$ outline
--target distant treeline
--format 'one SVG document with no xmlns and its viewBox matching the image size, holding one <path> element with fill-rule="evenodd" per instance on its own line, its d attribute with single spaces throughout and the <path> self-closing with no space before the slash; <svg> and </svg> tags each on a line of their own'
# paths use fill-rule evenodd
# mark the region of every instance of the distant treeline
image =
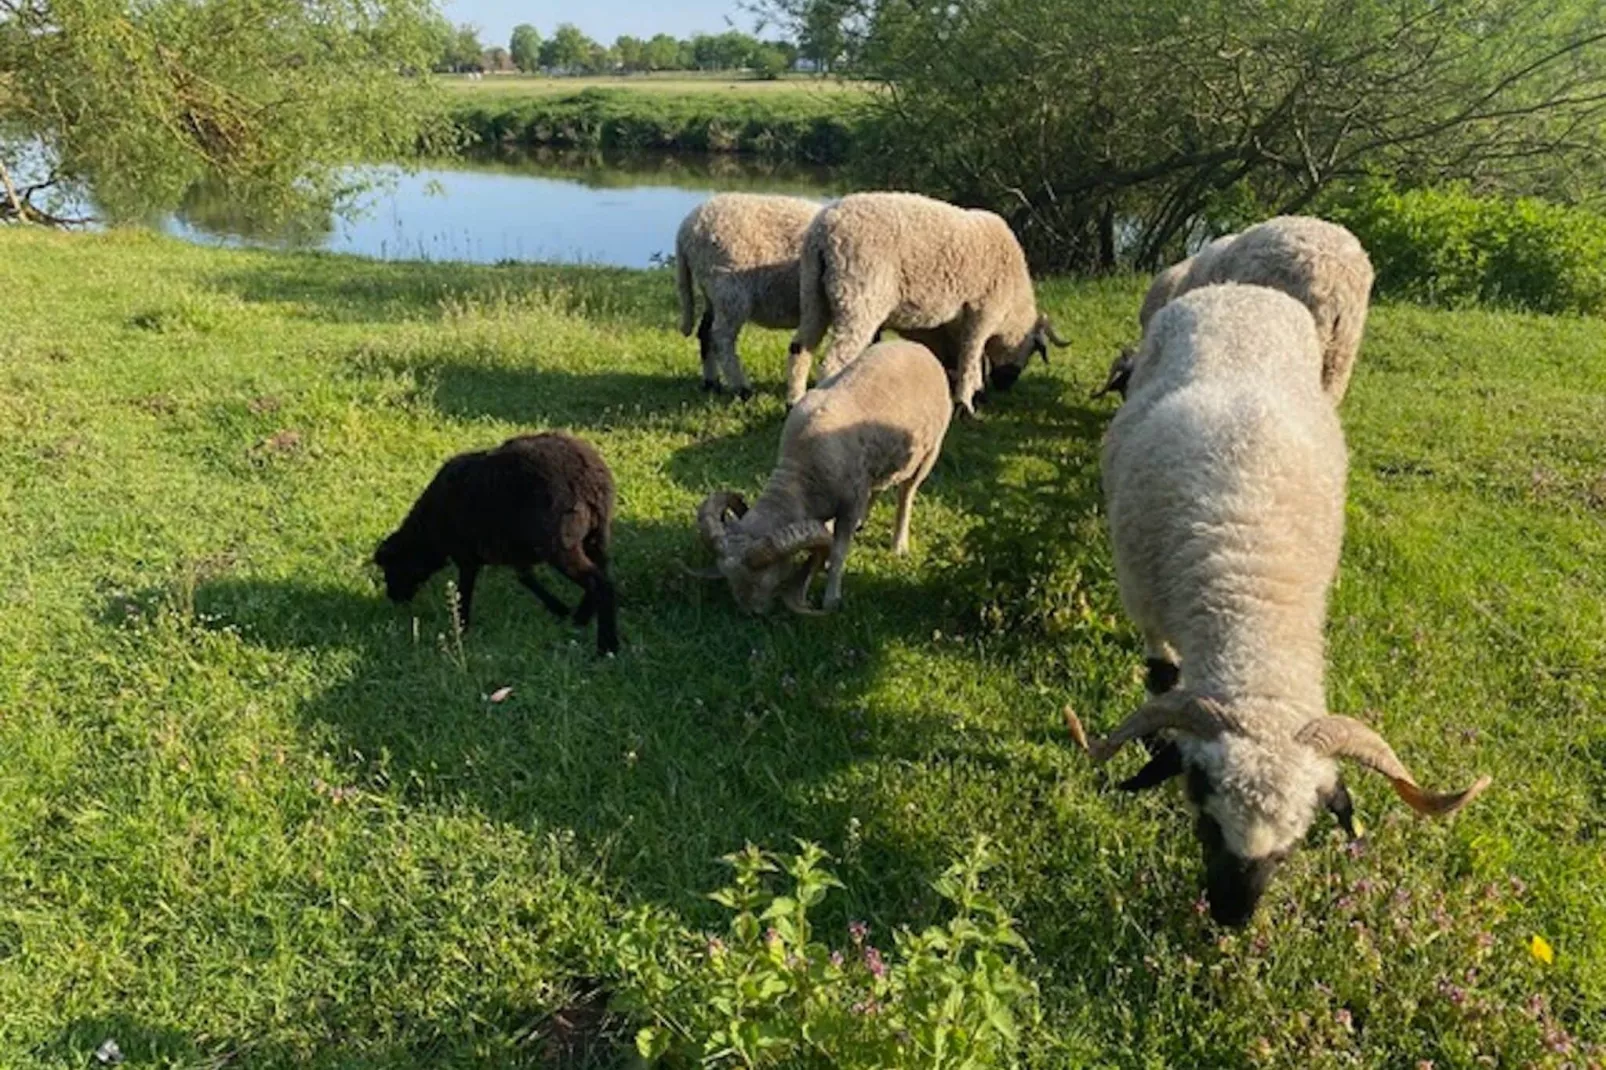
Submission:
<svg viewBox="0 0 1606 1070">
<path fill-rule="evenodd" d="M 623 35 L 607 46 L 590 38 L 573 25 L 564 22 L 546 38 L 531 24 L 516 26 L 506 47 L 484 44 L 475 26 L 442 27 L 440 56 L 435 66 L 436 71 L 461 73 L 522 71 L 527 73 L 578 74 L 690 70 L 703 71 L 749 70 L 771 79 L 799 66 L 800 60 L 812 70 L 826 70 L 831 66 L 828 50 L 814 49 L 785 40 L 764 41 L 736 30 L 720 34 L 700 34 L 684 40 L 662 33 L 647 39 Z"/>
<path fill-rule="evenodd" d="M 452 119 L 482 145 L 518 145 L 589 149 L 632 149 L 751 154 L 822 164 L 843 164 L 851 158 L 863 137 L 863 109 L 846 95 L 776 94 L 652 93 L 590 88 L 576 94 L 547 96 L 465 95 L 456 105 Z"/>
</svg>

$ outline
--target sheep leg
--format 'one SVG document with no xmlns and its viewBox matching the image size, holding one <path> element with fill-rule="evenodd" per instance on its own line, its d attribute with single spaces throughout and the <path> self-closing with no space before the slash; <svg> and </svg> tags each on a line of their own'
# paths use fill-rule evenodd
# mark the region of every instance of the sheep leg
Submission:
<svg viewBox="0 0 1606 1070">
<path fill-rule="evenodd" d="M 702 368 L 702 386 L 705 391 L 716 392 L 720 389 L 717 366 L 711 339 L 711 334 L 714 312 L 711 300 L 706 306 L 697 327 L 697 335 Z"/>
<path fill-rule="evenodd" d="M 845 317 L 837 323 L 829 348 L 821 360 L 821 380 L 836 373 L 857 357 L 872 344 L 872 339 L 879 330 L 879 324 L 873 323 L 867 326 L 849 317 Z"/>
<path fill-rule="evenodd" d="M 481 566 L 478 562 L 459 562 L 457 613 L 460 630 L 468 631 L 471 617 L 471 609 L 474 589 Z"/>
<path fill-rule="evenodd" d="M 966 415 L 975 416 L 974 401 L 984 386 L 982 372 L 985 343 L 989 333 L 987 328 L 968 317 L 962 328 L 959 346 L 960 362 L 954 387 L 953 401 Z"/>
<path fill-rule="evenodd" d="M 571 544 L 565 547 L 553 564 L 565 576 L 584 590 L 584 594 L 573 615 L 573 622 L 584 627 L 594 615 L 597 619 L 597 648 L 599 654 L 615 653 L 618 647 L 615 591 L 607 574 L 606 560 L 594 561 L 580 545 Z"/>
<path fill-rule="evenodd" d="M 715 316 L 711 334 L 711 347 L 713 358 L 724 373 L 726 383 L 740 399 L 745 400 L 751 397 L 752 389 L 738 355 L 736 345 L 742 325 L 746 318 L 745 310 L 739 316 L 731 310 L 722 307 Z"/>
<path fill-rule="evenodd" d="M 929 474 L 937 458 L 937 452 L 933 450 L 912 476 L 900 486 L 893 544 L 894 554 L 905 555 L 909 548 L 909 532 L 913 501 L 919 487 Z"/>
<path fill-rule="evenodd" d="M 845 560 L 855 533 L 862 519 L 867 515 L 870 495 L 867 488 L 852 504 L 849 509 L 839 514 L 835 519 L 833 530 L 833 541 L 827 565 L 828 577 L 821 608 L 828 612 L 839 609 L 842 599 L 842 586 Z"/>
<path fill-rule="evenodd" d="M 519 583 L 536 596 L 553 615 L 562 618 L 569 616 L 570 608 L 565 603 L 541 584 L 530 569 L 526 568 L 516 573 Z"/>
</svg>

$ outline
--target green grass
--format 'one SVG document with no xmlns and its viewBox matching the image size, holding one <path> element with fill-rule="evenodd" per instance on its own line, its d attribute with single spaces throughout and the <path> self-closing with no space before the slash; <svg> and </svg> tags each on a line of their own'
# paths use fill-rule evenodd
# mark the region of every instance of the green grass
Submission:
<svg viewBox="0 0 1606 1070">
<path fill-rule="evenodd" d="M 1370 842 L 1354 852 L 1322 821 L 1247 932 L 1226 936 L 1195 913 L 1199 862 L 1176 791 L 1120 796 L 1067 745 L 1060 707 L 1108 727 L 1140 701 L 1140 644 L 1120 612 L 1098 501 L 1097 445 L 1109 408 L 1083 400 L 1131 324 L 1141 284 L 1046 282 L 1041 293 L 1074 348 L 953 433 L 916 511 L 912 557 L 890 555 L 891 501 L 879 502 L 849 562 L 844 612 L 829 619 L 749 619 L 675 565 L 704 560 L 691 521 L 696 502 L 717 486 L 756 491 L 774 458 L 785 335 L 752 330 L 743 348 L 762 395 L 746 406 L 703 397 L 667 273 L 410 264 L 194 248 L 138 233 L 71 236 L 0 230 L 0 1066 L 81 1068 L 108 1036 L 140 1067 L 628 1065 L 611 1040 L 641 1025 L 575 1009 L 579 991 L 627 986 L 610 951 L 625 934 L 671 949 L 675 933 L 723 927 L 723 912 L 702 896 L 727 878 L 717 858 L 750 842 L 788 850 L 797 836 L 823 843 L 845 883 L 817 919 L 834 942 L 852 917 L 881 933 L 942 916 L 929 881 L 983 832 L 1002 855 L 992 886 L 1032 944 L 1046 1021 L 1024 1039 L 1023 1059 L 1042 1066 L 1559 1066 L 1606 1039 L 1606 440 L 1606 334 L 1595 320 L 1378 307 L 1343 414 L 1352 453 L 1349 535 L 1331 617 L 1331 702 L 1380 724 L 1426 783 L 1451 785 L 1491 772 L 1495 789 L 1451 823 L 1416 822 L 1375 778 L 1353 777 Z M 442 576 L 405 609 L 382 600 L 364 562 L 446 455 L 544 426 L 570 428 L 598 444 L 618 478 L 617 566 L 625 650 L 607 662 L 502 574 L 482 580 L 473 633 L 449 638 Z M 1548 967 L 1526 949 L 1535 933 L 1557 949 Z"/>
<path fill-rule="evenodd" d="M 724 72 L 663 72 L 623 76 L 592 76 L 558 77 L 515 75 L 488 75 L 476 80 L 463 76 L 440 76 L 439 81 L 451 92 L 474 97 L 542 97 L 571 95 L 587 89 L 616 89 L 652 94 L 757 95 L 767 97 L 781 95 L 814 97 L 865 92 L 864 84 L 835 78 L 804 75 L 791 75 L 776 79 L 733 77 Z"/>
<path fill-rule="evenodd" d="M 728 81 L 692 78 L 519 78 L 449 81 L 449 113 L 460 128 L 480 145 L 516 145 L 590 149 L 640 149 L 681 152 L 738 153 L 834 165 L 850 160 L 864 135 L 866 90 L 825 79 Z"/>
</svg>

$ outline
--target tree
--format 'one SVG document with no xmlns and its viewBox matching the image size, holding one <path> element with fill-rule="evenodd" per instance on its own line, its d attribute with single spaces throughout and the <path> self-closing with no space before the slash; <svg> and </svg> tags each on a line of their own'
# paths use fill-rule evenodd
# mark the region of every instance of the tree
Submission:
<svg viewBox="0 0 1606 1070">
<path fill-rule="evenodd" d="M 792 67 L 793 59 L 786 50 L 772 43 L 765 43 L 758 46 L 750 57 L 750 65 L 757 74 L 766 79 L 775 80 Z"/>
<path fill-rule="evenodd" d="M 509 52 L 513 63 L 521 72 L 532 73 L 538 70 L 540 66 L 541 37 L 536 28 L 529 24 L 520 24 L 513 29 L 510 41 Z"/>
<path fill-rule="evenodd" d="M 631 36 L 625 35 L 617 38 L 613 48 L 619 63 L 626 71 L 641 71 L 647 69 L 646 54 L 646 42 Z"/>
<path fill-rule="evenodd" d="M 1606 164 L 1606 29 L 1592 0 L 1228 0 L 1204 6 L 1179 0 L 1127 0 L 1069 5 L 1057 0 L 961 0 L 917 5 L 904 0 L 773 0 L 817 57 L 821 6 L 842 2 L 843 53 L 890 90 L 870 101 L 882 121 L 874 160 L 886 174 L 920 189 L 1006 214 L 1038 267 L 1107 271 L 1123 261 L 1145 269 L 1182 254 L 1193 239 L 1261 216 L 1303 210 L 1333 185 L 1378 174 L 1412 186 L 1466 178 L 1480 189 L 1567 199 L 1601 197 Z"/>
<path fill-rule="evenodd" d="M 679 69 L 682 43 L 668 34 L 659 33 L 647 42 L 644 49 L 644 58 L 647 70 L 664 70 Z"/>
<path fill-rule="evenodd" d="M 569 72 L 583 71 L 594 58 L 598 48 L 597 44 L 570 23 L 563 23 L 558 26 L 552 38 L 541 45 L 540 62 L 543 67 Z"/>
<path fill-rule="evenodd" d="M 99 217 L 117 220 L 170 211 L 201 184 L 264 223 L 350 205 L 352 161 L 401 157 L 444 130 L 437 98 L 422 76 L 443 48 L 443 24 L 424 0 L 378 0 L 356 5 L 339 0 L 103 0 L 96 5 L 52 0 L 0 0 L 0 218 L 61 222 L 61 202 L 92 203 Z"/>
<path fill-rule="evenodd" d="M 796 23 L 799 55 L 814 64 L 816 70 L 825 73 L 835 69 L 844 53 L 847 36 L 843 26 L 852 0 L 797 0 L 791 21 Z"/>
<path fill-rule="evenodd" d="M 466 23 L 453 29 L 447 38 L 437 69 L 455 73 L 462 73 L 483 71 L 485 47 L 480 40 L 478 28 Z"/>
</svg>

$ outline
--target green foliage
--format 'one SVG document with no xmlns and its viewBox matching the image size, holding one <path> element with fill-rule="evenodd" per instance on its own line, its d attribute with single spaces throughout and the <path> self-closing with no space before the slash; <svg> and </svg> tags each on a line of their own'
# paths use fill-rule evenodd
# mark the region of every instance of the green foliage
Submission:
<svg viewBox="0 0 1606 1070">
<path fill-rule="evenodd" d="M 596 69 L 595 60 L 601 47 L 571 23 L 561 23 L 551 38 L 541 44 L 539 52 L 540 65 L 546 68 L 563 71 L 580 72 Z"/>
<path fill-rule="evenodd" d="M 624 940 L 619 969 L 629 978 L 621 1005 L 654 1022 L 637 1033 L 637 1048 L 644 1057 L 677 1065 L 768 1067 L 919 1068 L 1004 1066 L 1016 1062 L 1023 1031 L 1039 1023 L 1036 986 L 1022 974 L 1016 960 L 1029 960 L 1029 952 L 1010 918 L 981 883 L 993 859 L 984 840 L 934 882 L 934 892 L 954 910 L 948 922 L 894 934 L 894 948 L 885 953 L 871 942 L 868 925 L 852 922 L 835 946 L 821 939 L 809 915 L 840 882 L 822 866 L 826 856 L 816 844 L 802 844 L 799 855 L 781 858 L 752 847 L 725 859 L 735 871 L 734 882 L 710 897 L 733 914 L 727 933 L 681 955 L 678 969 L 664 969 Z M 768 888 L 768 875 L 785 871 L 792 887 L 780 895 Z"/>
<path fill-rule="evenodd" d="M 204 181 L 261 216 L 291 216 L 311 204 L 328 207 L 346 203 L 351 193 L 343 169 L 358 158 L 409 156 L 422 138 L 437 135 L 435 95 L 418 73 L 436 58 L 438 25 L 426 0 L 391 0 L 363 5 L 336 0 L 112 0 L 25 0 L 0 12 L 0 177 L 36 187 L 35 196 L 90 199 L 105 217 L 123 220 L 170 209 Z M 23 203 L 12 205 L 0 187 L 0 215 L 44 216 Z"/>
<path fill-rule="evenodd" d="M 526 73 L 534 72 L 540 68 L 540 53 L 542 42 L 539 32 L 534 26 L 527 24 L 520 24 L 512 30 L 509 49 L 512 61 L 517 69 Z"/>
<path fill-rule="evenodd" d="M 1377 273 L 1375 290 L 1379 295 L 1441 305 L 1489 304 L 1543 312 L 1598 313 L 1606 310 L 1606 217 L 1593 211 L 1550 204 L 1536 199 L 1473 195 L 1462 186 L 1404 191 L 1374 182 L 1335 194 L 1322 203 L 1323 214 L 1351 228 L 1366 246 Z"/>
<path fill-rule="evenodd" d="M 1381 173 L 1421 186 L 1475 176 L 1486 189 L 1560 199 L 1600 198 L 1606 167 L 1606 47 L 1597 4 L 1575 0 L 1302 0 L 1273 4 L 1233 0 L 1201 6 L 1192 0 L 1140 0 L 1068 5 L 1055 0 L 964 0 L 914 5 L 900 0 L 771 0 L 768 6 L 804 42 L 804 55 L 829 52 L 840 34 L 857 73 L 888 87 L 873 99 L 880 126 L 866 159 L 875 180 L 998 211 L 1010 220 L 1036 266 L 1051 270 L 1110 271 L 1119 266 L 1153 267 L 1178 256 L 1188 239 L 1209 226 L 1222 198 L 1255 204 L 1261 217 L 1301 208 L 1334 182 Z"/>
<path fill-rule="evenodd" d="M 947 929 L 956 912 L 931 886 L 982 835 L 998 858 L 984 885 L 1029 943 L 1042 1023 L 1017 1002 L 1018 1062 L 1033 1067 L 1363 1070 L 1586 1067 L 1606 1056 L 1606 486 L 1606 335 L 1597 319 L 1376 304 L 1343 414 L 1351 456 L 1346 541 L 1328 629 L 1330 706 L 1377 724 L 1427 785 L 1493 774 L 1495 787 L 1452 822 L 1421 822 L 1365 771 L 1349 776 L 1368 840 L 1351 848 L 1324 818 L 1284 866 L 1252 926 L 1226 934 L 1195 912 L 1201 861 L 1180 791 L 1113 792 L 1139 754 L 1104 775 L 1065 739 L 1061 707 L 1104 729 L 1142 702 L 1142 643 L 1120 610 L 1098 491 L 1097 450 L 1112 407 L 1086 399 L 1131 331 L 1145 279 L 1040 280 L 1040 302 L 1075 343 L 950 433 L 916 504 L 911 553 L 891 553 L 892 500 L 878 500 L 848 559 L 844 610 L 829 620 L 748 616 L 675 564 L 707 562 L 692 516 L 713 488 L 756 492 L 774 464 L 788 332 L 748 328 L 741 351 L 760 393 L 740 406 L 699 392 L 695 342 L 681 337 L 671 274 L 519 264 L 400 263 L 191 246 L 127 229 L 84 235 L 8 227 L 0 235 L 0 1047 L 6 1070 L 82 1070 L 110 1037 L 136 1067 L 478 1070 L 633 1065 L 638 1030 L 657 1024 L 642 978 L 711 985 L 705 933 L 727 934 L 733 915 L 701 893 L 734 882 L 716 860 L 748 843 L 784 852 L 800 839 L 829 849 L 840 887 L 808 910 L 809 942 L 842 948 L 849 921 L 865 919 L 886 962 L 911 961 L 888 934 Z M 387 604 L 364 564 L 446 456 L 540 428 L 568 428 L 598 445 L 621 489 L 613 550 L 624 649 L 606 660 L 498 569 L 481 577 L 472 630 L 453 632 L 443 573 L 405 607 Z M 624 948 L 648 960 L 639 973 L 618 968 Z"/>
<path fill-rule="evenodd" d="M 459 73 L 480 72 L 485 69 L 485 48 L 476 26 L 467 23 L 446 29 L 443 33 L 442 49 L 434 67 L 437 71 Z"/>
<path fill-rule="evenodd" d="M 681 93 L 648 93 L 625 89 L 588 88 L 577 93 L 526 97 L 515 93 L 463 94 L 454 103 L 452 119 L 477 142 L 486 145 L 518 145 L 586 149 L 641 149 L 723 153 L 739 152 L 825 164 L 843 163 L 854 157 L 862 136 L 862 100 L 846 94 L 818 95 L 805 92 L 756 95 L 688 91 Z"/>
</svg>

